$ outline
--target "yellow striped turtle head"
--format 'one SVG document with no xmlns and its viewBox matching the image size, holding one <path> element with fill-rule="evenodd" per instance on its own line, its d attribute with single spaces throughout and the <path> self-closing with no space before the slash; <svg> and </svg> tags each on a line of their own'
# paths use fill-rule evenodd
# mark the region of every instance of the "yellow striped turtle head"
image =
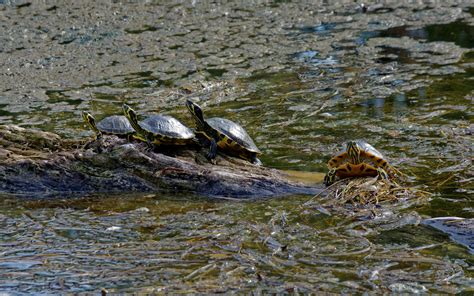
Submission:
<svg viewBox="0 0 474 296">
<path fill-rule="evenodd" d="M 90 126 L 95 126 L 95 121 L 94 117 L 88 112 L 84 111 L 82 113 L 82 117 L 85 123 L 86 123 Z"/>
<path fill-rule="evenodd" d="M 196 122 L 200 122 L 202 124 L 204 123 L 204 119 L 202 110 L 199 105 L 189 100 L 186 101 L 186 106 L 190 112 L 194 117 L 196 121 Z"/>
<path fill-rule="evenodd" d="M 347 144 L 347 148 L 346 150 L 349 157 L 351 161 L 351 163 L 355 164 L 359 164 L 361 162 L 360 157 L 361 149 L 359 145 L 358 145 L 356 141 L 349 141 Z"/>
<path fill-rule="evenodd" d="M 96 126 L 95 119 L 89 112 L 83 111 L 82 113 L 82 117 L 84 121 L 96 134 L 100 134 L 101 133 Z"/>
<path fill-rule="evenodd" d="M 131 107 L 126 104 L 123 104 L 122 108 L 125 116 L 132 122 L 138 122 L 137 114 L 136 113 Z"/>
</svg>

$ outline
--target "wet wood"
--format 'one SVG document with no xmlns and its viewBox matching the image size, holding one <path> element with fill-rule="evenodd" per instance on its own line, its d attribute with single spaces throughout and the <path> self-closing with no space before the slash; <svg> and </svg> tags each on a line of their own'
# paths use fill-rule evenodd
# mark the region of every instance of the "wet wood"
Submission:
<svg viewBox="0 0 474 296">
<path fill-rule="evenodd" d="M 100 192 L 105 193 L 128 192 L 173 192 L 204 195 L 214 197 L 251 198 L 278 196 L 293 194 L 316 194 L 322 188 L 317 186 L 311 187 L 290 180 L 280 171 L 252 165 L 244 161 L 224 156 L 219 156 L 215 165 L 208 162 L 199 147 L 150 151 L 143 142 L 130 143 L 115 136 L 105 136 L 101 139 L 86 144 L 85 140 L 65 140 L 56 134 L 9 125 L 0 126 L 0 193 L 32 197 L 57 196 L 63 197 Z"/>
</svg>

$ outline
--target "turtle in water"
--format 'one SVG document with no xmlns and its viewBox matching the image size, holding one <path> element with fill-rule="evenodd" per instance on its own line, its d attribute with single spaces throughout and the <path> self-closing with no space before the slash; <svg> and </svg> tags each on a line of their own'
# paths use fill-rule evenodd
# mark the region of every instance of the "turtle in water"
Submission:
<svg viewBox="0 0 474 296">
<path fill-rule="evenodd" d="M 147 142 L 150 147 L 163 145 L 167 146 L 178 145 L 185 145 L 194 143 L 195 137 L 193 131 L 184 125 L 174 117 L 165 115 L 153 115 L 149 116 L 143 120 L 139 121 L 136 112 L 129 106 L 123 103 L 123 110 L 126 117 L 133 128 L 136 132 L 138 137 L 144 141 Z"/>
<path fill-rule="evenodd" d="M 389 175 L 393 177 L 393 170 L 386 159 L 384 159 L 383 155 L 372 146 L 364 141 L 348 141 L 346 151 L 335 156 L 329 160 L 328 165 L 329 170 L 324 179 L 325 186 L 328 186 L 334 183 L 336 176 L 340 178 L 371 176 L 378 176 L 383 179 L 388 179 Z"/>
<path fill-rule="evenodd" d="M 136 133 L 132 126 L 129 122 L 125 116 L 121 116 L 117 115 L 107 117 L 96 123 L 95 119 L 89 112 L 83 111 L 82 116 L 84 121 L 95 133 L 97 139 L 101 138 L 103 134 L 114 135 L 121 137 L 125 137 L 130 140 L 136 137 Z"/>
<path fill-rule="evenodd" d="M 195 103 L 187 99 L 186 105 L 193 117 L 196 125 L 196 134 L 202 135 L 209 140 L 210 144 L 209 152 L 207 156 L 210 161 L 216 158 L 218 148 L 227 154 L 239 157 L 257 165 L 261 165 L 261 161 L 257 157 L 261 152 L 242 126 L 228 119 L 216 117 L 207 119 L 204 119 L 202 109 Z"/>
</svg>

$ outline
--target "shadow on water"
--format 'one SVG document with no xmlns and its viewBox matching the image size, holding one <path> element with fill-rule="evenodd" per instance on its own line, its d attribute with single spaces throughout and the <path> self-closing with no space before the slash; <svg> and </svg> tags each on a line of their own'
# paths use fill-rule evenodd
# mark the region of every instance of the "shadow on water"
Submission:
<svg viewBox="0 0 474 296">
<path fill-rule="evenodd" d="M 456 21 L 448 24 L 434 24 L 419 28 L 411 28 L 407 26 L 393 27 L 378 33 L 376 37 L 387 37 L 400 38 L 406 36 L 415 39 L 421 39 L 429 42 L 440 41 L 453 42 L 460 47 L 469 48 L 474 48 L 474 26 L 470 25 L 463 21 Z"/>
<path fill-rule="evenodd" d="M 125 29 L 125 32 L 129 34 L 140 34 L 146 32 L 152 32 L 157 31 L 158 28 L 156 26 L 150 25 L 144 25 L 142 29 Z"/>
<path fill-rule="evenodd" d="M 384 55 L 375 61 L 378 61 L 376 62 L 383 63 L 382 64 L 395 62 L 405 64 L 414 64 L 418 62 L 410 56 L 410 51 L 406 49 L 393 47 L 389 46 L 379 46 L 382 50 L 381 55 Z"/>
<path fill-rule="evenodd" d="M 435 24 L 429 25 L 419 28 L 413 28 L 409 26 L 405 26 L 392 27 L 385 30 L 366 31 L 361 33 L 357 39 L 356 43 L 360 46 L 365 44 L 369 39 L 377 37 L 385 37 L 394 38 L 409 37 L 418 40 L 425 40 L 428 42 L 440 41 L 453 42 L 457 45 L 464 48 L 474 48 L 474 26 L 473 26 L 461 20 L 446 24 Z"/>
<path fill-rule="evenodd" d="M 312 26 L 307 26 L 299 28 L 300 33 L 311 34 L 315 34 L 322 35 L 322 36 L 337 32 L 335 23 L 321 23 L 323 24 Z"/>
</svg>

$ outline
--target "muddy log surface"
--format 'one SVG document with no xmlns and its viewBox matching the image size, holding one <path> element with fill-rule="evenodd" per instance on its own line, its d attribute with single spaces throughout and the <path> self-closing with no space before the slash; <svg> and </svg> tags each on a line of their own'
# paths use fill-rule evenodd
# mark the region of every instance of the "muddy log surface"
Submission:
<svg viewBox="0 0 474 296">
<path fill-rule="evenodd" d="M 0 127 L 0 193 L 27 196 L 32 193 L 37 196 L 71 195 L 98 192 L 185 192 L 214 197 L 251 198 L 278 196 L 293 194 L 313 194 L 318 192 L 319 188 L 306 186 L 287 180 L 284 174 L 276 170 L 256 166 L 226 157 L 219 157 L 217 165 L 209 164 L 198 147 L 193 147 L 164 154 L 148 150 L 144 143 L 130 143 L 115 136 L 106 136 L 85 146 L 83 141 L 62 140 L 57 134 L 18 127 L 5 125 Z"/>
</svg>

